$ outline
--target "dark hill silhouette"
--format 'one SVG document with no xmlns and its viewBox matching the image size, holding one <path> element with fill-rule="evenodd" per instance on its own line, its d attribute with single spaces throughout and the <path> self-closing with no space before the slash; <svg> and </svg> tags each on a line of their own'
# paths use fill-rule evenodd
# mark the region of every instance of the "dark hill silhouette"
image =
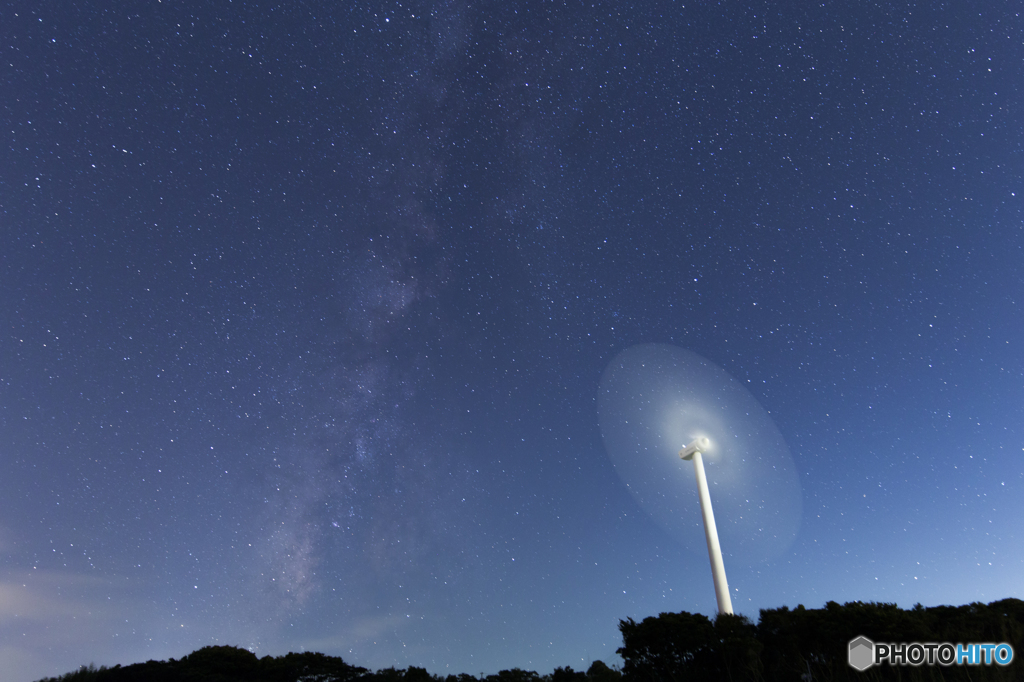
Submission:
<svg viewBox="0 0 1024 682">
<path fill-rule="evenodd" d="M 991 680 L 1024 682 L 1024 625 L 1024 600 L 1006 599 L 987 604 L 901 609 L 894 604 L 851 602 L 841 605 L 830 601 L 823 609 L 781 608 L 761 611 L 757 625 L 742 615 L 721 615 L 713 620 L 699 613 L 665 613 L 637 622 L 630 618 L 619 622 L 624 644 L 618 651 L 625 663 L 621 671 L 596 660 L 585 673 L 561 666 L 547 676 L 515 668 L 477 678 L 469 674 L 436 676 L 421 668 L 368 670 L 320 653 L 290 653 L 284 656 L 259 658 L 248 650 L 230 646 L 206 646 L 178 660 L 154 661 L 110 668 L 84 667 L 56 678 L 46 678 L 38 682 L 701 682 L 708 681 L 747 682 L 874 681 L 878 680 L 979 682 Z M 1011 665 L 873 667 L 861 674 L 847 664 L 848 642 L 861 634 L 876 642 L 1010 643 L 1015 652 Z"/>
<path fill-rule="evenodd" d="M 958 607 L 944 606 L 903 610 L 893 604 L 853 602 L 842 605 L 830 601 L 823 609 L 787 608 L 761 610 L 757 626 L 741 615 L 719 616 L 713 621 L 700 614 L 664 613 L 637 623 L 631 619 L 619 621 L 624 645 L 618 651 L 624 660 L 623 677 L 627 682 L 693 682 L 725 680 L 731 682 L 801 682 L 805 680 L 827 680 L 831 682 L 876 680 L 939 681 L 1024 680 L 1024 663 L 1016 658 L 1024 655 L 1024 600 L 1006 599 L 988 604 L 975 603 Z M 891 667 L 883 664 L 859 673 L 848 665 L 848 643 L 861 634 L 875 642 L 1009 643 L 1015 651 L 1011 665 Z"/>
</svg>

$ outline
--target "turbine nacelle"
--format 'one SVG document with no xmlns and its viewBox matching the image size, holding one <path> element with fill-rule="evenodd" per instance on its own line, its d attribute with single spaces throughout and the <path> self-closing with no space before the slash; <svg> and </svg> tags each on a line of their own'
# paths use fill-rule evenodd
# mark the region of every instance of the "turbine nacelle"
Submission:
<svg viewBox="0 0 1024 682">
<path fill-rule="evenodd" d="M 679 451 L 680 458 L 684 460 L 691 460 L 696 453 L 699 452 L 703 453 L 708 451 L 710 449 L 711 445 L 710 439 L 706 437 L 698 437 Z"/>
</svg>

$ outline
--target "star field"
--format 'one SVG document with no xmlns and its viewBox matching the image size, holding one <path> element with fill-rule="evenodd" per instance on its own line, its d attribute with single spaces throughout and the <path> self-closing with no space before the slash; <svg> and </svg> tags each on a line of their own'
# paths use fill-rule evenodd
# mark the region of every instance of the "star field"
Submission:
<svg viewBox="0 0 1024 682">
<path fill-rule="evenodd" d="M 0 7 L 0 668 L 20 682 L 96 665 L 178 657 L 207 644 L 237 644 L 263 655 L 315 649 L 370 668 L 416 665 L 438 674 L 617 663 L 618 619 L 716 608 L 706 554 L 691 552 L 632 497 L 602 441 L 597 402 L 602 373 L 620 352 L 642 343 L 666 343 L 707 357 L 752 393 L 788 446 L 801 491 L 800 529 L 784 556 L 730 569 L 730 548 L 722 542 L 736 611 L 857 600 L 933 605 L 1022 597 L 1024 480 L 1024 113 L 1024 23 L 1015 4 L 814 3 L 384 2 L 137 0 L 117 3 L 13 2 Z"/>
</svg>

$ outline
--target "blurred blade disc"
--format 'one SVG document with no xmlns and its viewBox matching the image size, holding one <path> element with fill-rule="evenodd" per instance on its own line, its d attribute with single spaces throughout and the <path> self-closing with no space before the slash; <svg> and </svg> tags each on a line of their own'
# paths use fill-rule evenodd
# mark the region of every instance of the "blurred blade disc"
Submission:
<svg viewBox="0 0 1024 682">
<path fill-rule="evenodd" d="M 606 368 L 599 388 L 598 409 L 603 441 L 617 472 L 641 507 L 660 525 L 695 554 L 707 553 L 692 462 L 680 460 L 677 452 L 696 437 L 707 436 L 713 445 L 703 456 L 715 517 L 724 557 L 746 565 L 779 557 L 791 547 L 799 528 L 802 504 L 799 481 L 789 449 L 766 411 L 748 391 L 719 366 L 692 352 L 666 344 L 642 344 L 623 351 Z"/>
</svg>

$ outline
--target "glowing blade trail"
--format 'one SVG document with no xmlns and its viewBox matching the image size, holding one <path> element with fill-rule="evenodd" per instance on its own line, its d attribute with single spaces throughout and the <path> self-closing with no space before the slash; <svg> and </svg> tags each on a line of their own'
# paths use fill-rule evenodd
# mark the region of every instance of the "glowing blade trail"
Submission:
<svg viewBox="0 0 1024 682">
<path fill-rule="evenodd" d="M 767 412 L 748 390 L 721 368 L 695 353 L 664 344 L 644 344 L 625 350 L 611 361 L 602 378 L 597 401 L 602 434 L 608 455 L 629 492 L 650 517 L 692 553 L 702 558 L 708 541 L 705 526 L 693 509 L 701 494 L 693 476 L 679 461 L 680 444 L 689 444 L 702 452 L 701 463 L 714 486 L 717 535 L 733 571 L 783 557 L 792 545 L 800 524 L 802 495 L 796 468 L 785 441 Z"/>
</svg>

